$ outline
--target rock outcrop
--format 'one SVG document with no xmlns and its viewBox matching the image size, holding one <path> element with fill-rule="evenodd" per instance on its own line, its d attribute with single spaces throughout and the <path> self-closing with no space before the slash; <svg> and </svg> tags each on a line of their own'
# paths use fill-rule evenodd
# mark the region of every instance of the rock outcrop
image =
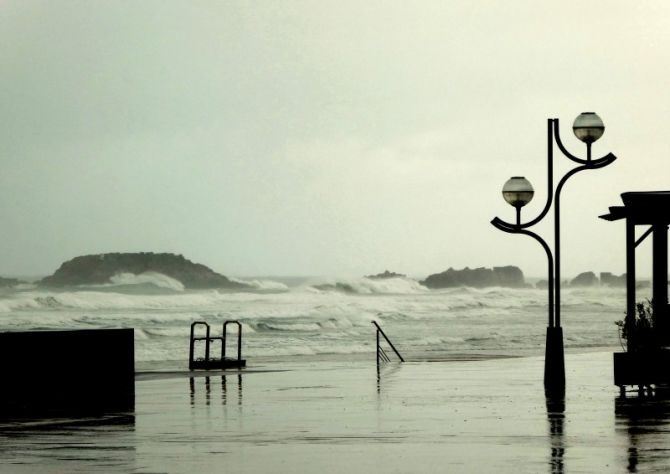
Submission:
<svg viewBox="0 0 670 474">
<path fill-rule="evenodd" d="M 590 287 L 599 285 L 599 281 L 597 277 L 594 272 L 584 272 L 579 274 L 574 278 L 570 282 L 570 286 L 575 287 Z"/>
<path fill-rule="evenodd" d="M 540 281 L 536 282 L 535 287 L 538 289 L 548 289 L 548 280 L 544 279 L 542 280 L 538 280 Z"/>
<path fill-rule="evenodd" d="M 619 276 L 617 276 L 609 272 L 600 272 L 600 283 L 605 286 L 612 287 L 626 287 L 626 275 L 625 273 Z"/>
<path fill-rule="evenodd" d="M 0 288 L 13 287 L 26 282 L 14 278 L 10 278 L 0 277 Z"/>
<path fill-rule="evenodd" d="M 477 288 L 496 286 L 518 288 L 527 286 L 522 272 L 517 266 L 504 266 L 491 269 L 482 267 L 473 269 L 467 267 L 462 270 L 457 270 L 450 268 L 444 272 L 431 275 L 420 283 L 429 288 L 444 288 L 466 286 Z"/>
<path fill-rule="evenodd" d="M 386 270 L 382 273 L 381 273 L 374 275 L 370 275 L 366 276 L 366 278 L 373 279 L 380 279 L 401 278 L 406 278 L 406 275 L 393 272 L 388 272 L 390 271 Z"/>
<path fill-rule="evenodd" d="M 65 287 L 81 285 L 96 285 L 109 283 L 111 278 L 118 274 L 129 273 L 137 275 L 147 272 L 156 272 L 175 279 L 182 283 L 186 289 L 245 289 L 249 286 L 231 280 L 202 264 L 194 263 L 180 255 L 169 253 L 163 253 L 142 252 L 140 253 L 112 253 L 80 256 L 63 263 L 53 275 L 46 277 L 39 282 L 39 286 L 58 287 Z"/>
</svg>

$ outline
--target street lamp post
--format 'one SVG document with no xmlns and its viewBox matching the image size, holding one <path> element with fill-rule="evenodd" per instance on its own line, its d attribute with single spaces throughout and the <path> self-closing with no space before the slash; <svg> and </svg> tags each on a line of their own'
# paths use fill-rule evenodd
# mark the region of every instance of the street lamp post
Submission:
<svg viewBox="0 0 670 474">
<path fill-rule="evenodd" d="M 581 159 L 568 152 L 559 136 L 559 119 L 548 119 L 547 133 L 548 137 L 548 185 L 547 200 L 543 209 L 537 217 L 525 223 L 521 223 L 521 208 L 531 201 L 534 194 L 533 188 L 529 181 L 522 177 L 514 177 L 507 181 L 503 188 L 503 198 L 516 209 L 516 223 L 508 223 L 497 217 L 490 222 L 498 229 L 508 233 L 527 235 L 538 241 L 545 251 L 548 262 L 548 322 L 545 353 L 544 384 L 546 394 L 554 396 L 565 392 L 565 375 L 563 341 L 560 313 L 561 268 L 560 263 L 560 197 L 563 188 L 568 179 L 577 173 L 584 170 L 602 168 L 614 162 L 616 158 L 612 153 L 593 161 L 591 157 L 591 145 L 604 134 L 604 125 L 599 116 L 592 112 L 586 112 L 579 115 L 574 121 L 573 130 L 578 139 L 585 143 L 587 148 L 587 159 Z M 554 203 L 554 252 L 540 236 L 528 229 L 542 220 L 550 210 Z M 578 165 L 565 174 L 554 190 L 553 181 L 553 160 L 554 142 L 564 156 Z"/>
</svg>

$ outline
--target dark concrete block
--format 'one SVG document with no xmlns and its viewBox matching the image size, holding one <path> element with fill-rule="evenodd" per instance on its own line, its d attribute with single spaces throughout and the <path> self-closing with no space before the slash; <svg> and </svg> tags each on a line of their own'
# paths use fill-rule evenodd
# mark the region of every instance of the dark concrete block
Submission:
<svg viewBox="0 0 670 474">
<path fill-rule="evenodd" d="M 0 413 L 4 416 L 38 416 L 54 414 L 85 414 L 134 410 L 134 329 L 95 329 L 85 330 L 15 332 L 0 333 L 0 374 L 3 383 L 0 392 Z"/>
<path fill-rule="evenodd" d="M 614 384 L 618 386 L 633 385 L 641 385 L 670 384 L 670 351 L 666 350 L 657 350 L 659 351 L 637 353 L 625 352 L 613 353 Z"/>
</svg>

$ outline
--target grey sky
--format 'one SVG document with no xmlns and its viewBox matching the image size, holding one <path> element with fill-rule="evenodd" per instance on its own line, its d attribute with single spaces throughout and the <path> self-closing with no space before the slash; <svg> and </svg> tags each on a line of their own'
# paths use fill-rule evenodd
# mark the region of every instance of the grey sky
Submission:
<svg viewBox="0 0 670 474">
<path fill-rule="evenodd" d="M 575 154 L 584 152 L 569 128 L 581 111 L 597 111 L 608 127 L 593 154 L 615 153 L 620 159 L 609 168 L 576 176 L 564 193 L 563 273 L 568 275 L 587 270 L 624 272 L 623 225 L 596 219 L 627 190 L 670 189 L 668 118 L 670 114 L 670 2 L 411 1 L 218 2 L 210 1 L 0 1 L 0 172 L 1 274 L 45 274 L 75 255 L 114 251 L 174 251 L 229 275 L 288 274 L 364 274 L 388 269 L 421 276 L 451 267 L 517 264 L 529 275 L 542 275 L 546 268 L 541 248 L 527 238 L 502 234 L 488 223 L 496 215 L 512 220 L 513 212 L 499 192 L 510 175 L 526 175 L 539 192 L 525 213 L 536 214 L 545 196 L 546 118 L 561 118 L 563 140 Z"/>
</svg>

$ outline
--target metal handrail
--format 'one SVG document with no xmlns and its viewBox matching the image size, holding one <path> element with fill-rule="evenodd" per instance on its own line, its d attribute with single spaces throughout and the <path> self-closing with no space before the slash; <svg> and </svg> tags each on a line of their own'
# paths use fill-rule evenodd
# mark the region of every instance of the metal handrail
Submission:
<svg viewBox="0 0 670 474">
<path fill-rule="evenodd" d="M 373 321 L 372 320 L 372 324 L 376 326 L 376 339 L 377 361 L 378 366 L 380 359 L 386 362 L 390 362 L 390 359 L 380 344 L 380 333 L 400 360 L 401 362 L 405 362 L 404 358 L 400 354 L 393 344 L 386 335 L 382 329 L 377 322 Z"/>
<path fill-rule="evenodd" d="M 241 353 L 242 324 L 238 321 L 229 320 L 224 322 L 223 326 L 222 345 L 222 352 L 221 356 L 222 360 L 225 359 L 226 347 L 227 325 L 232 323 L 237 325 L 238 329 L 237 348 L 237 360 L 242 360 Z"/>
<path fill-rule="evenodd" d="M 191 324 L 190 337 L 189 360 L 189 370 L 193 369 L 194 356 L 195 344 L 196 340 L 205 340 L 205 360 L 209 362 L 210 348 L 210 326 L 206 322 L 200 321 L 196 321 Z M 200 325 L 204 325 L 206 329 L 206 333 L 205 337 L 195 337 L 195 328 Z"/>
<path fill-rule="evenodd" d="M 228 368 L 242 368 L 246 366 L 246 361 L 242 359 L 242 325 L 237 321 L 224 321 L 222 329 L 222 335 L 212 337 L 209 324 L 203 321 L 195 321 L 191 325 L 189 356 L 189 370 L 203 369 L 208 370 L 224 370 Z M 237 359 L 225 357 L 226 353 L 226 344 L 228 324 L 237 324 Z M 195 351 L 195 345 L 200 342 L 204 342 L 205 350 L 204 358 L 200 358 L 196 359 Z M 212 358 L 212 350 L 211 345 L 218 342 L 221 344 L 221 353 L 219 359 L 215 354 Z M 200 329 L 200 335 L 196 336 L 196 331 L 198 326 L 205 326 L 204 337 Z"/>
<path fill-rule="evenodd" d="M 379 353 L 381 357 L 381 359 L 385 362 L 390 362 L 390 359 L 384 350 L 380 347 L 379 349 Z"/>
</svg>

